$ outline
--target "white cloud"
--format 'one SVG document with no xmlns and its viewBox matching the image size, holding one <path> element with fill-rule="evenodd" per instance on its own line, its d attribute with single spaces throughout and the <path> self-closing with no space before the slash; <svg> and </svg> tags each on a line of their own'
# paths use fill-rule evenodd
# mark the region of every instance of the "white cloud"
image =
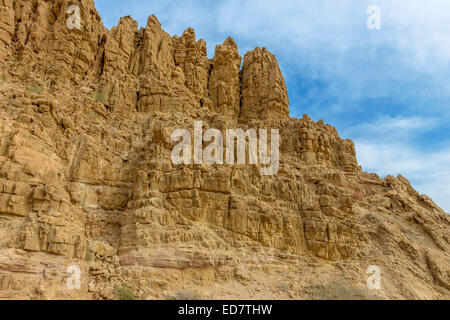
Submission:
<svg viewBox="0 0 450 320">
<path fill-rule="evenodd" d="M 448 36 L 450 29 L 450 2 L 446 0 L 435 0 L 424 2 L 420 0 L 400 1 L 382 1 L 386 18 L 395 30 L 395 40 L 399 49 L 405 49 L 415 54 L 409 57 L 416 67 L 421 68 L 426 67 L 429 71 L 434 72 L 439 71 L 439 66 L 450 61 L 450 42 L 445 40 Z"/>
<path fill-rule="evenodd" d="M 358 161 L 366 171 L 375 172 L 382 176 L 402 174 L 404 176 L 411 179 L 412 184 L 420 193 L 430 195 L 436 203 L 442 207 L 445 211 L 450 212 L 450 146 L 442 150 L 428 153 L 417 149 L 413 146 L 400 143 L 395 143 L 387 144 L 383 142 L 372 142 L 365 140 L 355 140 Z"/>
<path fill-rule="evenodd" d="M 416 137 L 420 137 L 425 132 L 438 128 L 442 123 L 442 119 L 416 116 L 412 117 L 390 117 L 384 116 L 371 122 L 362 123 L 344 131 L 344 135 L 354 137 L 358 161 L 365 171 L 377 173 L 381 176 L 401 174 L 411 180 L 412 185 L 421 193 L 431 196 L 436 203 L 446 211 L 450 213 L 450 143 L 435 149 L 431 147 L 424 149 L 414 143 Z"/>
<path fill-rule="evenodd" d="M 352 137 L 375 139 L 387 143 L 394 141 L 398 142 L 400 141 L 407 142 L 414 137 L 436 128 L 442 124 L 442 119 L 430 117 L 419 117 L 421 116 L 407 117 L 398 116 L 396 117 L 383 116 L 372 122 L 364 122 L 343 131 L 344 135 Z"/>
</svg>

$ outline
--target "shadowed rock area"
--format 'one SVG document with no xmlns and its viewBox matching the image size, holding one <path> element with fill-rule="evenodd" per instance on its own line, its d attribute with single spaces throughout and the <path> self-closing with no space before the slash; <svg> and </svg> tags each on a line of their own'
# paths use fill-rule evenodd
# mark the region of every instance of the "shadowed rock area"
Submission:
<svg viewBox="0 0 450 320">
<path fill-rule="evenodd" d="M 321 121 L 315 123 L 306 115 L 301 119 L 289 118 L 289 101 L 283 76 L 274 55 L 264 48 L 257 48 L 240 57 L 235 41 L 229 38 L 217 47 L 213 59 L 208 59 L 205 41 L 196 39 L 194 30 L 189 28 L 180 36 L 172 36 L 164 31 L 156 17 L 149 17 L 146 27 L 139 29 L 136 21 L 129 17 L 121 18 L 117 26 L 109 30 L 104 27 L 92 0 L 0 0 L 0 299 L 118 299 L 133 296 L 137 299 L 205 298 L 216 299 L 450 299 L 450 217 L 427 196 L 418 194 L 403 176 L 380 178 L 376 174 L 363 172 L 357 161 L 353 141 L 339 138 L 335 128 Z M 276 175 L 262 177 L 259 165 L 173 165 L 171 132 L 179 128 L 193 129 L 194 121 L 202 121 L 203 129 L 216 128 L 225 133 L 227 128 L 280 129 L 280 169 Z M 381 290 L 368 290 L 366 270 L 371 264 L 381 268 Z M 71 275 L 65 271 L 74 264 L 82 270 L 80 290 L 70 290 L 65 284 Z M 81 15 L 81 29 L 69 29 L 67 7 L 78 4 Z"/>
</svg>

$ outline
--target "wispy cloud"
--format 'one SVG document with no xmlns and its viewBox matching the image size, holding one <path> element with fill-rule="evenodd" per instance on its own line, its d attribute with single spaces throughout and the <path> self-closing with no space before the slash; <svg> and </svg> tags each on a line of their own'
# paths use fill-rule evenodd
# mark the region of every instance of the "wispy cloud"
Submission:
<svg viewBox="0 0 450 320">
<path fill-rule="evenodd" d="M 422 146 L 421 137 L 427 132 L 431 132 L 439 128 L 445 120 L 438 118 L 431 118 L 415 116 L 410 118 L 383 116 L 371 122 L 360 123 L 343 131 L 343 135 L 355 137 L 355 143 L 358 161 L 362 165 L 364 170 L 371 172 L 376 172 L 382 176 L 401 174 L 410 179 L 413 186 L 420 192 L 432 196 L 436 203 L 448 211 L 450 207 L 450 184 L 450 141 L 427 143 L 432 145 Z M 438 144 L 438 148 L 432 146 Z"/>
<path fill-rule="evenodd" d="M 443 149 L 432 152 L 425 153 L 411 145 L 400 143 L 391 143 L 391 144 L 371 142 L 366 140 L 355 140 L 358 161 L 362 164 L 364 169 L 370 172 L 376 172 L 382 176 L 401 174 L 409 179 L 414 187 L 421 193 L 431 195 L 434 201 L 448 212 L 450 212 L 450 189 L 449 185 L 450 181 L 450 145 Z"/>
<path fill-rule="evenodd" d="M 359 139 L 366 138 L 364 139 L 376 140 L 382 143 L 400 142 L 405 143 L 427 131 L 430 131 L 438 127 L 442 124 L 442 120 L 438 118 L 423 117 L 415 116 L 407 118 L 400 116 L 393 117 L 387 116 L 382 116 L 373 122 L 363 122 L 347 129 L 343 130 L 343 135 L 358 137 Z"/>
</svg>

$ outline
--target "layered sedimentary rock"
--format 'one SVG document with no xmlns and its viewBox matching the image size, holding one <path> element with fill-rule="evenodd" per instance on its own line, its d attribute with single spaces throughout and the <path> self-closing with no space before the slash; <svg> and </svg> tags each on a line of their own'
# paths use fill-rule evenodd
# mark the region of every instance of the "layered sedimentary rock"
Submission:
<svg viewBox="0 0 450 320">
<path fill-rule="evenodd" d="M 287 118 L 289 115 L 289 101 L 286 86 L 278 64 L 274 55 L 264 48 L 257 48 L 251 52 L 245 53 L 241 76 L 242 82 L 241 97 L 242 106 L 240 116 L 243 121 L 249 121 L 256 118 L 268 119 L 273 118 Z"/>
<path fill-rule="evenodd" d="M 49 1 L 5 0 L 0 2 L 0 58 L 1 62 L 0 105 L 0 298 L 48 299 L 71 298 L 118 299 L 127 287 L 139 299 L 200 297 L 208 298 L 328 298 L 328 293 L 341 292 L 340 298 L 449 298 L 450 217 L 426 196 L 418 194 L 403 176 L 382 178 L 362 171 L 357 162 L 353 141 L 341 139 L 335 129 L 322 121 L 314 122 L 306 115 L 301 119 L 290 118 L 286 85 L 275 57 L 266 49 L 257 48 L 244 56 L 243 65 L 236 43 L 230 37 L 217 47 L 212 60 L 207 57 L 205 41 L 196 39 L 194 30 L 188 28 L 181 37 L 168 35 L 153 15 L 141 30 L 132 18 L 124 16 L 112 30 L 104 28 L 92 1 Z M 172 133 L 177 128 L 193 129 L 194 121 L 202 121 L 204 129 L 216 128 L 224 133 L 229 128 L 278 128 L 280 133 L 280 166 L 276 175 L 262 176 L 259 165 L 174 165 L 171 159 Z M 367 269 L 372 264 L 382 269 L 382 288 L 377 291 L 366 290 Z M 79 5 L 81 15 L 81 29 L 68 29 L 69 5 Z M 81 289 L 68 288 L 69 266 L 78 266 L 81 272 Z"/>
<path fill-rule="evenodd" d="M 217 46 L 215 52 L 211 67 L 211 73 L 209 77 L 209 87 L 208 85 L 209 95 L 213 103 L 214 109 L 217 113 L 225 115 L 235 120 L 239 117 L 240 109 L 240 72 L 241 60 L 236 43 L 232 38 L 228 38 L 223 44 Z"/>
</svg>

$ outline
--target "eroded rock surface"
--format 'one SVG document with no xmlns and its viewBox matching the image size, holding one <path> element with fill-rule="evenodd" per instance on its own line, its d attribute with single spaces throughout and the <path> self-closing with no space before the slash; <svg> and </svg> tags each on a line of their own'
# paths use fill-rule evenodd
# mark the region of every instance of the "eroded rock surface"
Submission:
<svg viewBox="0 0 450 320">
<path fill-rule="evenodd" d="M 207 58 L 205 41 L 196 39 L 194 30 L 188 28 L 180 37 L 168 35 L 153 15 L 141 30 L 132 18 L 124 16 L 111 31 L 104 27 L 92 1 L 34 0 L 1 0 L 0 8 L 0 298 L 47 299 L 120 299 L 117 288 L 127 287 L 140 299 L 198 296 L 205 298 L 322 298 L 321 291 L 346 292 L 344 298 L 449 298 L 450 217 L 428 197 L 417 193 L 403 176 L 382 178 L 362 171 L 357 162 L 353 142 L 339 138 L 336 129 L 322 121 L 311 121 L 307 115 L 300 119 L 290 118 L 286 85 L 275 57 L 265 48 L 256 48 L 241 59 L 236 43 L 230 37 L 217 47 L 212 59 Z M 171 133 L 180 127 L 192 130 L 194 121 L 202 121 L 204 128 L 216 128 L 224 132 L 228 128 L 278 128 L 280 132 L 280 169 L 275 176 L 261 176 L 259 165 L 174 165 L 171 160 Z M 369 265 L 378 265 L 382 271 L 382 289 L 369 292 L 365 287 Z M 67 267 L 77 265 L 81 272 L 81 289 L 72 291 L 67 286 Z M 80 5 L 81 29 L 67 29 L 69 5 Z"/>
</svg>

